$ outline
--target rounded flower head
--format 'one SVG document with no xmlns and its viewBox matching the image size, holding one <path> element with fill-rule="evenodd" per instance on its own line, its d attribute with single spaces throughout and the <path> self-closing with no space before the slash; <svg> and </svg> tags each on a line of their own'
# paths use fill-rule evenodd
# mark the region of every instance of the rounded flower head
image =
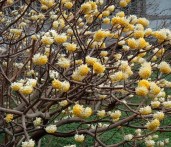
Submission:
<svg viewBox="0 0 171 147">
<path fill-rule="evenodd" d="M 99 74 L 104 72 L 105 71 L 105 67 L 101 64 L 99 62 L 95 62 L 93 65 L 93 69 L 95 73 Z"/>
<path fill-rule="evenodd" d="M 83 110 L 83 106 L 78 104 L 77 104 L 73 106 L 73 113 L 74 115 L 79 117 L 81 114 Z"/>
<path fill-rule="evenodd" d="M 83 64 L 78 67 L 78 72 L 81 76 L 85 76 L 89 73 L 90 69 L 88 68 L 86 64 Z"/>
<path fill-rule="evenodd" d="M 89 57 L 91 56 L 86 56 L 86 63 L 89 65 L 93 66 L 94 62 L 95 64 L 97 60 L 97 58 Z"/>
<path fill-rule="evenodd" d="M 92 9 L 92 5 L 88 2 L 84 3 L 81 5 L 81 11 L 85 14 L 86 14 L 90 13 Z"/>
<path fill-rule="evenodd" d="M 50 125 L 46 127 L 45 130 L 47 133 L 54 133 L 58 130 L 57 129 L 56 125 Z"/>
<path fill-rule="evenodd" d="M 153 118 L 155 119 L 162 120 L 164 119 L 164 113 L 162 112 L 155 112 L 157 113 L 153 114 Z"/>
<path fill-rule="evenodd" d="M 128 46 L 132 49 L 136 49 L 138 46 L 138 45 L 137 41 L 133 38 L 129 38 L 127 41 Z"/>
<path fill-rule="evenodd" d="M 150 93 L 154 95 L 158 95 L 160 93 L 161 89 L 160 88 L 156 83 L 152 82 L 150 84 Z"/>
<path fill-rule="evenodd" d="M 132 140 L 133 136 L 132 134 L 127 134 L 129 135 L 125 135 L 124 138 L 125 141 L 129 141 Z"/>
<path fill-rule="evenodd" d="M 70 67 L 70 60 L 66 58 L 62 57 L 60 58 L 59 59 L 57 64 L 62 68 L 66 68 L 66 69 Z"/>
<path fill-rule="evenodd" d="M 152 110 L 150 106 L 145 106 L 147 107 L 140 108 L 140 110 L 139 110 L 142 115 L 147 115 L 152 113 Z"/>
<path fill-rule="evenodd" d="M 67 36 L 64 34 L 58 34 L 54 36 L 54 41 L 59 44 L 61 44 L 67 41 Z"/>
<path fill-rule="evenodd" d="M 149 25 L 149 21 L 145 18 L 139 18 L 137 21 L 137 23 L 141 24 L 145 27 L 147 27 Z"/>
<path fill-rule="evenodd" d="M 19 82 L 15 82 L 11 84 L 11 89 L 14 91 L 19 91 L 20 89 L 23 85 L 24 84 Z"/>
<path fill-rule="evenodd" d="M 171 73 L 171 68 L 169 64 L 164 61 L 160 63 L 158 67 L 161 73 L 167 74 Z"/>
<path fill-rule="evenodd" d="M 60 90 L 61 92 L 65 92 L 69 91 L 70 87 L 70 83 L 68 81 L 64 81 L 63 83 L 62 81 L 62 86 Z"/>
<path fill-rule="evenodd" d="M 150 83 L 147 81 L 149 80 L 140 80 L 138 83 L 138 87 L 142 87 L 142 86 L 147 88 L 148 90 L 150 86 Z"/>
<path fill-rule="evenodd" d="M 66 107 L 64 106 L 68 105 L 68 101 L 66 100 L 62 100 L 64 101 L 59 102 L 59 105 L 63 107 Z"/>
<path fill-rule="evenodd" d="M 152 109 L 153 108 L 157 108 L 160 107 L 160 102 L 158 101 L 152 101 L 151 104 Z"/>
<path fill-rule="evenodd" d="M 39 53 L 37 54 L 35 54 L 32 59 L 33 63 L 36 65 L 41 65 L 39 66 L 44 65 L 48 62 L 48 59 L 46 55 L 42 55 Z"/>
<path fill-rule="evenodd" d="M 118 121 L 120 119 L 121 115 L 121 111 L 120 110 L 116 110 L 116 111 L 111 113 L 110 115 L 111 117 L 114 121 Z"/>
<path fill-rule="evenodd" d="M 108 36 L 108 33 L 106 31 L 102 30 L 97 30 L 99 31 L 95 32 L 94 37 L 93 35 L 94 40 L 99 42 L 104 41 L 102 40 Z"/>
<path fill-rule="evenodd" d="M 33 87 L 29 85 L 28 86 L 24 86 L 20 88 L 19 92 L 25 95 L 28 95 L 32 93 L 33 91 Z"/>
<path fill-rule="evenodd" d="M 152 71 L 150 63 L 143 63 L 143 64 L 139 71 L 139 76 L 144 79 L 146 79 L 150 77 L 152 73 Z"/>
<path fill-rule="evenodd" d="M 41 40 L 42 43 L 46 45 L 50 45 L 53 44 L 54 41 L 52 37 L 47 36 L 43 36 Z"/>
<path fill-rule="evenodd" d="M 147 123 L 146 126 L 148 130 L 153 131 L 157 130 L 160 125 L 160 121 L 157 119 L 156 119 L 152 120 L 152 121 Z"/>
<path fill-rule="evenodd" d="M 35 145 L 35 140 L 34 142 L 31 138 L 29 141 L 22 142 L 22 147 L 34 147 Z"/>
<path fill-rule="evenodd" d="M 146 87 L 142 86 L 138 87 L 135 89 L 137 95 L 142 96 L 146 96 L 148 93 L 148 89 Z"/>
<path fill-rule="evenodd" d="M 60 80 L 54 79 L 52 82 L 52 87 L 56 89 L 61 89 L 62 85 L 62 82 L 58 81 Z"/>
<path fill-rule="evenodd" d="M 36 127 L 41 125 L 42 121 L 43 120 L 39 117 L 35 117 L 37 118 L 33 121 L 34 126 Z"/>
<path fill-rule="evenodd" d="M 79 135 L 80 134 L 76 134 L 74 137 L 75 141 L 78 142 L 83 142 L 85 137 L 84 136 L 83 134 Z"/>
<path fill-rule="evenodd" d="M 119 4 L 121 8 L 122 6 L 123 8 L 127 6 L 129 4 L 125 1 L 127 0 L 120 0 Z"/>
<path fill-rule="evenodd" d="M 105 117 L 106 113 L 105 110 L 102 110 L 97 112 L 97 116 L 101 117 L 101 118 Z"/>
<path fill-rule="evenodd" d="M 67 43 L 64 45 L 67 51 L 68 50 L 70 52 L 74 52 L 76 50 L 77 46 L 76 44 L 72 43 Z"/>
<path fill-rule="evenodd" d="M 5 121 L 8 123 L 12 121 L 13 119 L 13 114 L 7 114 L 5 118 Z"/>
</svg>

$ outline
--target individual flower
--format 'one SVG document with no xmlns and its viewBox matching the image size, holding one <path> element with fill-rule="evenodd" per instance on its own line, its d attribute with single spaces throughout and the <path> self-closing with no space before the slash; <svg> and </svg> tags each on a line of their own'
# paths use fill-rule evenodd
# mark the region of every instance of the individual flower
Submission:
<svg viewBox="0 0 171 147">
<path fill-rule="evenodd" d="M 108 32 L 103 30 L 99 30 L 96 32 L 95 33 L 93 37 L 95 41 L 100 42 L 104 40 L 108 35 Z"/>
<path fill-rule="evenodd" d="M 53 44 L 54 41 L 52 37 L 48 36 L 43 36 L 41 40 L 42 44 L 49 45 Z"/>
<path fill-rule="evenodd" d="M 59 105 L 63 107 L 66 107 L 64 106 L 68 105 L 68 101 L 66 100 L 62 100 L 64 101 L 59 102 Z"/>
<path fill-rule="evenodd" d="M 64 45 L 67 51 L 68 50 L 69 52 L 73 52 L 77 49 L 77 45 L 73 43 L 65 43 Z"/>
<path fill-rule="evenodd" d="M 155 143 L 155 141 L 150 139 L 146 140 L 145 139 L 145 143 L 146 147 L 154 147 Z"/>
<path fill-rule="evenodd" d="M 58 130 L 57 129 L 56 125 L 50 125 L 46 127 L 45 130 L 47 133 L 54 133 Z"/>
<path fill-rule="evenodd" d="M 158 67 L 161 73 L 167 74 L 171 73 L 171 68 L 169 64 L 167 62 L 163 61 L 158 65 Z"/>
<path fill-rule="evenodd" d="M 120 0 L 119 4 L 121 8 L 122 6 L 123 8 L 127 6 L 129 4 L 125 1 L 127 0 Z"/>
<path fill-rule="evenodd" d="M 142 86 L 147 88 L 148 90 L 150 88 L 150 84 L 148 80 L 142 79 L 144 80 L 140 80 L 138 83 L 138 87 L 142 87 Z"/>
<path fill-rule="evenodd" d="M 132 49 L 136 49 L 138 46 L 138 42 L 133 38 L 129 38 L 127 41 L 128 46 Z"/>
<path fill-rule="evenodd" d="M 144 79 L 146 79 L 150 77 L 152 73 L 152 71 L 151 64 L 146 62 L 145 63 L 144 62 L 139 70 L 139 76 Z"/>
<path fill-rule="evenodd" d="M 73 106 L 73 113 L 74 115 L 79 117 L 79 115 L 80 117 L 83 110 L 84 109 L 82 105 L 77 104 Z"/>
<path fill-rule="evenodd" d="M 63 57 L 59 58 L 59 59 L 57 64 L 62 68 L 66 69 L 70 67 L 70 60 L 66 58 Z"/>
<path fill-rule="evenodd" d="M 152 121 L 147 123 L 145 126 L 145 128 L 146 126 L 148 130 L 153 131 L 157 130 L 160 125 L 160 121 L 157 119 L 156 119 L 152 120 Z"/>
<path fill-rule="evenodd" d="M 73 3 L 68 1 L 68 3 L 67 1 L 64 5 L 65 8 L 70 9 L 73 7 Z"/>
<path fill-rule="evenodd" d="M 20 88 L 19 92 L 25 95 L 28 95 L 32 93 L 33 91 L 33 87 L 29 85 L 28 86 L 24 86 Z"/>
<path fill-rule="evenodd" d="M 105 66 L 104 66 L 98 62 L 95 62 L 93 65 L 93 69 L 95 73 L 100 74 L 104 72 L 105 70 Z"/>
<path fill-rule="evenodd" d="M 161 104 L 163 105 L 165 109 L 170 109 L 171 107 L 171 101 L 166 101 Z"/>
<path fill-rule="evenodd" d="M 156 83 L 152 82 L 150 84 L 150 93 L 154 95 L 158 95 L 160 93 L 161 89 Z"/>
<path fill-rule="evenodd" d="M 15 82 L 11 84 L 11 89 L 14 91 L 19 91 L 20 89 L 21 87 L 22 89 L 23 83 L 17 82 Z"/>
<path fill-rule="evenodd" d="M 37 81 L 36 79 L 28 79 L 26 83 L 26 85 L 31 85 L 32 87 L 36 87 Z"/>
<path fill-rule="evenodd" d="M 140 96 L 146 96 L 148 93 L 149 92 L 147 88 L 143 86 L 139 86 L 141 87 L 137 87 L 135 90 L 136 94 Z"/>
<path fill-rule="evenodd" d="M 87 56 L 86 56 L 86 63 L 89 65 L 93 66 L 94 62 L 95 64 L 97 60 L 98 59 L 93 57 Z"/>
<path fill-rule="evenodd" d="M 35 145 L 35 141 L 31 139 L 30 140 L 23 142 L 22 143 L 22 147 L 34 147 Z"/>
<path fill-rule="evenodd" d="M 5 121 L 8 123 L 12 121 L 13 119 L 13 114 L 7 114 L 5 118 Z"/>
<path fill-rule="evenodd" d="M 42 118 L 38 117 L 36 117 L 36 118 L 33 122 L 33 123 L 35 127 L 40 126 L 42 122 Z"/>
<path fill-rule="evenodd" d="M 84 108 L 82 105 L 77 104 L 73 106 L 73 114 L 78 117 L 85 118 L 87 118 L 91 116 L 92 114 L 92 109 L 89 107 Z"/>
<path fill-rule="evenodd" d="M 38 53 L 34 55 L 32 59 L 32 60 L 35 65 L 40 65 L 38 66 L 45 65 L 48 61 L 48 59 L 46 55 L 43 55 L 39 53 Z"/>
<path fill-rule="evenodd" d="M 119 110 L 117 110 L 113 112 L 110 114 L 110 116 L 114 121 L 118 121 L 120 119 L 121 115 L 121 111 Z"/>
<path fill-rule="evenodd" d="M 75 134 L 74 138 L 76 142 L 80 142 L 80 143 L 84 141 L 85 138 L 83 134 L 79 135 L 80 134 Z"/>
<path fill-rule="evenodd" d="M 127 134 L 129 135 L 125 135 L 124 138 L 125 141 L 131 141 L 133 137 L 133 135 L 131 134 Z"/>
<path fill-rule="evenodd" d="M 54 41 L 59 44 L 65 43 L 67 40 L 67 38 L 66 34 L 62 33 L 64 34 L 58 34 L 54 36 Z"/>
<path fill-rule="evenodd" d="M 89 73 L 90 69 L 88 68 L 87 64 L 83 64 L 79 66 L 77 70 L 78 72 L 78 74 L 82 75 L 80 76 L 85 76 Z"/>
<path fill-rule="evenodd" d="M 123 80 L 123 72 L 121 71 L 119 71 L 115 73 L 111 75 L 110 74 L 110 78 L 112 82 L 113 83 Z"/>
<path fill-rule="evenodd" d="M 57 79 L 54 79 L 52 82 L 52 87 L 56 89 L 61 89 L 62 87 L 62 82 Z"/>
<path fill-rule="evenodd" d="M 155 119 L 162 120 L 164 119 L 164 113 L 162 112 L 157 112 L 153 114 L 153 118 Z"/>
<path fill-rule="evenodd" d="M 63 80 L 61 89 L 58 89 L 62 92 L 66 92 L 69 91 L 70 87 L 70 83 L 68 81 L 64 81 Z"/>
<path fill-rule="evenodd" d="M 84 3 L 80 6 L 82 7 L 80 8 L 83 13 L 86 14 L 90 13 L 92 9 L 92 5 L 88 2 Z"/>
<path fill-rule="evenodd" d="M 151 101 L 151 106 L 152 108 L 156 108 L 160 107 L 160 102 L 158 101 Z"/>
<path fill-rule="evenodd" d="M 140 111 L 141 115 L 147 115 L 152 113 L 152 110 L 150 106 L 145 106 L 147 107 L 140 108 L 139 113 Z"/>
<path fill-rule="evenodd" d="M 147 27 L 149 25 L 149 21 L 145 18 L 138 18 L 137 23 L 141 24 L 145 27 Z"/>
<path fill-rule="evenodd" d="M 97 117 L 98 116 L 101 118 L 105 117 L 106 113 L 105 110 L 101 110 L 100 112 L 100 109 L 97 113 Z"/>
</svg>

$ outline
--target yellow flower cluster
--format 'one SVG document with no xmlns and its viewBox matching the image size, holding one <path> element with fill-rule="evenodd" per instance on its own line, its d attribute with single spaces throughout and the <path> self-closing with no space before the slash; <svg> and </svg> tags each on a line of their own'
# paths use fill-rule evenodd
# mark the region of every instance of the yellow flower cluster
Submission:
<svg viewBox="0 0 171 147">
<path fill-rule="evenodd" d="M 120 119 L 121 115 L 121 111 L 119 110 L 117 110 L 115 111 L 110 114 L 110 116 L 113 120 L 114 121 L 118 121 Z"/>
<path fill-rule="evenodd" d="M 54 41 L 59 44 L 62 44 L 66 42 L 67 41 L 67 37 L 66 34 L 62 33 L 64 34 L 58 34 L 54 36 Z"/>
<path fill-rule="evenodd" d="M 140 112 L 141 115 L 147 115 L 152 113 L 152 110 L 150 106 L 145 106 L 147 107 L 140 108 L 139 112 Z"/>
<path fill-rule="evenodd" d="M 73 52 L 77 49 L 77 45 L 73 43 L 65 43 L 64 45 L 67 51 L 72 52 Z"/>
<path fill-rule="evenodd" d="M 58 63 L 57 64 L 62 68 L 66 69 L 70 67 L 70 60 L 64 57 L 62 57 L 58 59 Z"/>
<path fill-rule="evenodd" d="M 122 6 L 123 8 L 127 6 L 131 1 L 132 0 L 120 0 L 119 4 L 121 8 Z"/>
<path fill-rule="evenodd" d="M 103 41 L 107 36 L 108 38 L 109 32 L 107 31 L 101 30 L 97 30 L 99 31 L 96 31 L 93 37 L 95 41 L 99 42 Z"/>
<path fill-rule="evenodd" d="M 14 91 L 18 91 L 23 94 L 26 95 L 28 95 L 32 93 L 33 92 L 33 88 L 36 86 L 37 82 L 37 80 L 35 79 L 28 79 L 24 80 L 20 80 L 19 82 L 15 82 L 11 84 L 11 89 Z"/>
<path fill-rule="evenodd" d="M 146 126 L 148 130 L 153 131 L 157 130 L 160 125 L 160 121 L 157 119 L 156 119 L 152 120 L 152 121 L 147 123 L 145 126 L 145 128 Z"/>
<path fill-rule="evenodd" d="M 165 115 L 164 114 L 163 112 L 155 112 L 157 113 L 153 114 L 153 118 L 156 119 L 160 120 L 159 121 L 163 120 Z"/>
<path fill-rule="evenodd" d="M 143 63 L 139 71 L 139 75 L 142 79 L 146 79 L 150 77 L 152 73 L 152 71 L 151 64 L 147 62 L 146 62 L 144 63 Z"/>
<path fill-rule="evenodd" d="M 13 114 L 7 114 L 5 118 L 5 121 L 8 123 L 12 121 L 13 119 Z"/>
<path fill-rule="evenodd" d="M 91 12 L 96 10 L 97 8 L 97 4 L 95 2 L 91 1 L 87 2 L 82 4 L 80 10 L 81 8 L 81 11 L 85 14 L 91 13 Z"/>
<path fill-rule="evenodd" d="M 86 65 L 88 64 L 83 64 L 79 66 L 76 71 L 73 72 L 72 77 L 75 81 L 81 81 L 86 77 L 90 70 L 88 66 Z"/>
<path fill-rule="evenodd" d="M 50 133 L 54 133 L 58 130 L 57 129 L 56 125 L 50 125 L 46 127 L 45 130 L 46 132 L 52 134 Z"/>
<path fill-rule="evenodd" d="M 65 92 L 69 91 L 70 87 L 70 83 L 66 81 L 62 82 L 57 79 L 54 79 L 52 82 L 52 87 L 60 91 L 61 92 Z"/>
<path fill-rule="evenodd" d="M 81 105 L 77 104 L 73 106 L 73 114 L 78 117 L 83 118 L 87 118 L 91 116 L 92 114 L 92 109 L 89 107 L 84 108 L 83 105 Z"/>
<path fill-rule="evenodd" d="M 159 64 L 159 66 L 158 67 L 161 73 L 167 74 L 171 73 L 171 68 L 169 64 L 167 62 L 163 61 Z"/>
<path fill-rule="evenodd" d="M 41 8 L 45 10 L 46 10 L 50 8 L 55 5 L 55 0 L 40 0 L 41 5 L 42 4 Z"/>
<path fill-rule="evenodd" d="M 95 62 L 93 65 L 93 69 L 96 74 L 100 74 L 104 72 L 105 70 L 105 66 L 98 62 Z"/>
<path fill-rule="evenodd" d="M 74 137 L 75 141 L 78 142 L 83 142 L 85 138 L 83 134 L 79 135 L 77 133 Z"/>
<path fill-rule="evenodd" d="M 48 59 L 46 55 L 42 55 L 39 53 L 38 53 L 34 55 L 32 59 L 32 60 L 35 65 L 40 65 L 38 66 L 45 65 L 48 61 Z"/>
</svg>

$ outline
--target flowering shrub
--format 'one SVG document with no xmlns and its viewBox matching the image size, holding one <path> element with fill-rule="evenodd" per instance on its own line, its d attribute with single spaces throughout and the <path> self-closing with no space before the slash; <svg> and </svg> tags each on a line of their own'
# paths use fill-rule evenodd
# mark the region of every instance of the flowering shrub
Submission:
<svg viewBox="0 0 171 147">
<path fill-rule="evenodd" d="M 1 117 L 0 126 L 0 132 L 6 135 L 5 145 L 13 146 L 34 147 L 44 136 L 49 135 L 60 137 L 71 137 L 77 142 L 81 144 L 85 142 L 88 136 L 92 137 L 95 142 L 95 146 L 108 146 L 109 144 L 101 139 L 101 135 L 110 130 L 118 131 L 123 137 L 121 141 L 115 142 L 110 146 L 122 146 L 128 144 L 134 146 L 139 143 L 142 143 L 148 147 L 159 146 L 165 146 L 170 142 L 166 137 L 165 140 L 157 139 L 157 132 L 167 133 L 171 129 L 165 122 L 171 110 L 171 102 L 169 92 L 171 85 L 169 79 L 171 71 L 170 61 L 171 31 L 167 29 L 163 29 L 155 31 L 149 28 L 149 21 L 145 18 L 139 18 L 134 15 L 128 15 L 124 13 L 125 9 L 131 2 L 131 0 L 105 0 L 88 1 L 83 2 L 71 0 L 38 0 L 30 0 L 23 2 L 23 5 L 16 10 L 10 11 L 14 6 L 18 5 L 19 1 L 8 0 L 2 2 L 0 16 L 0 32 L 1 36 L 0 43 L 1 50 L 0 59 L 0 113 Z M 77 123 L 78 127 L 71 130 L 64 131 L 60 128 L 71 123 Z M 130 134 L 124 132 L 124 128 L 129 128 L 134 131 Z"/>
</svg>

